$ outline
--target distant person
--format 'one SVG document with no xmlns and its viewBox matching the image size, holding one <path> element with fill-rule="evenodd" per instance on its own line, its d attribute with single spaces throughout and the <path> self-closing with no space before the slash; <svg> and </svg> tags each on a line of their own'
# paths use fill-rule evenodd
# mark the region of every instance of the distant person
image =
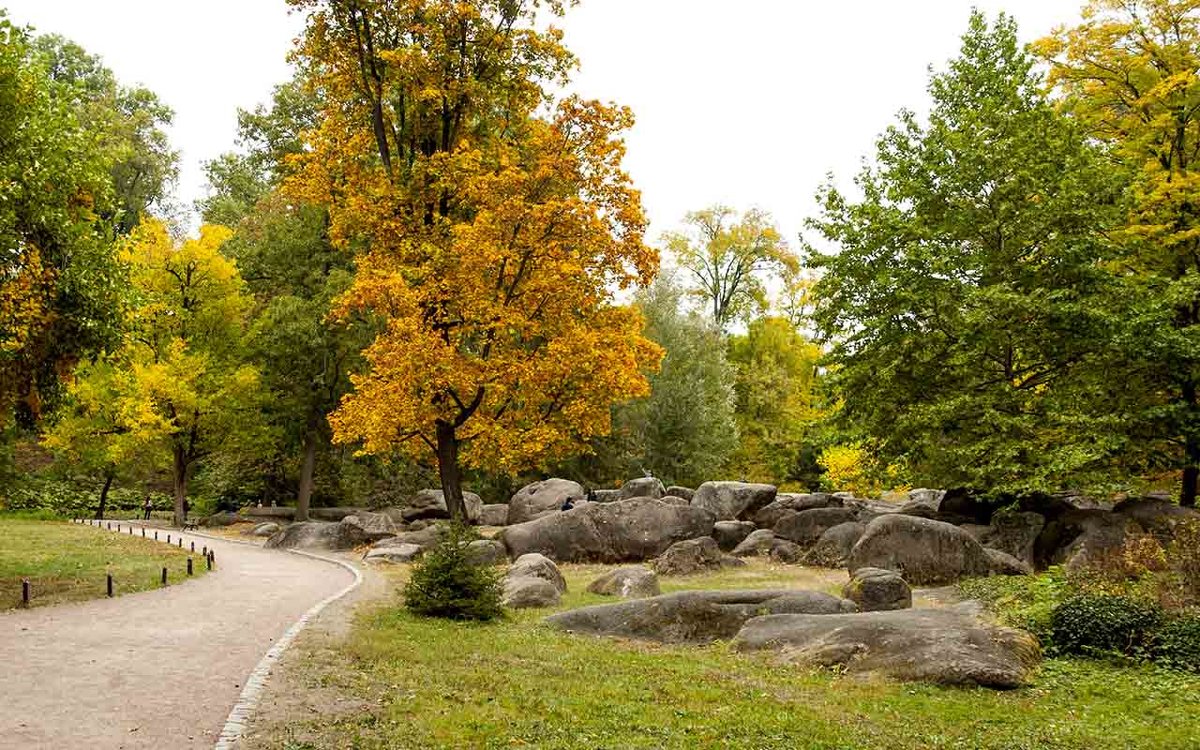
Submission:
<svg viewBox="0 0 1200 750">
<path fill-rule="evenodd" d="M 147 521 L 150 520 L 153 507 L 152 501 L 150 495 L 147 493 L 143 505 L 143 520 Z"/>
<path fill-rule="evenodd" d="M 575 507 L 573 500 L 569 495 L 563 503 L 560 510 L 565 512 L 570 510 Z"/>
<path fill-rule="evenodd" d="M 594 489 L 589 487 L 586 493 L 586 501 L 590 503 L 596 502 L 596 493 Z"/>
</svg>

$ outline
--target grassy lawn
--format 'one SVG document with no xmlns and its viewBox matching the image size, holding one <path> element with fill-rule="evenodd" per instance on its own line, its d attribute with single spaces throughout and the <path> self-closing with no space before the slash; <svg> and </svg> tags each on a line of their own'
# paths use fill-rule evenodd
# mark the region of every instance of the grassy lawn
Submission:
<svg viewBox="0 0 1200 750">
<path fill-rule="evenodd" d="M 114 577 L 114 593 L 118 595 L 160 586 L 161 567 L 168 566 L 170 582 L 177 583 L 186 577 L 187 551 L 143 538 L 61 521 L 32 520 L 0 515 L 0 610 L 15 608 L 21 603 L 21 579 L 29 578 L 32 585 L 31 606 L 42 606 L 105 597 L 105 573 L 110 570 Z M 195 553 L 195 575 L 202 575 L 205 571 L 202 557 Z"/>
<path fill-rule="evenodd" d="M 390 602 L 360 613 L 348 639 L 305 644 L 294 671 L 296 687 L 325 694 L 328 705 L 353 706 L 260 728 L 253 748 L 310 748 L 774 748 L 1200 748 L 1200 677 L 1148 667 L 1127 667 L 1085 660 L 1046 661 L 1034 686 L 1010 693 L 861 680 L 833 672 L 780 665 L 768 654 L 737 654 L 723 644 L 703 648 L 662 646 L 561 634 L 540 624 L 547 611 L 523 611 L 498 624 L 470 625 L 417 619 Z M 705 577 L 664 581 L 664 589 L 786 585 L 835 591 L 845 574 L 755 562 L 748 568 Z M 605 568 L 597 566 L 563 566 L 570 588 L 563 609 L 612 600 L 584 593 L 585 585 Z M 406 573 L 398 570 L 388 573 L 398 586 Z"/>
</svg>

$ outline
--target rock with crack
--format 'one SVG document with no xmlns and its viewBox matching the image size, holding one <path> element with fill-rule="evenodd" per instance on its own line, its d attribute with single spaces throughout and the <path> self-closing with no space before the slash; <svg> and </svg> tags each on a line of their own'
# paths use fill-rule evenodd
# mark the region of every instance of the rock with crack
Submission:
<svg viewBox="0 0 1200 750">
<path fill-rule="evenodd" d="M 770 553 L 776 541 L 774 533 L 768 529 L 758 529 L 749 534 L 730 554 L 735 557 L 759 556 L 766 555 Z"/>
<path fill-rule="evenodd" d="M 661 480 L 653 477 L 644 477 L 630 480 L 624 483 L 620 490 L 620 500 L 624 500 L 642 497 L 657 499 L 664 497 L 667 493 Z"/>
<path fill-rule="evenodd" d="M 567 589 L 567 584 L 560 570 L 554 562 L 541 554 L 531 553 L 517 558 L 506 572 L 506 578 L 538 578 L 548 581 L 561 593 L 565 593 Z"/>
<path fill-rule="evenodd" d="M 589 584 L 586 590 L 591 593 L 628 599 L 637 599 L 658 596 L 661 592 L 656 574 L 648 568 L 641 566 L 625 566 L 613 570 Z"/>
<path fill-rule="evenodd" d="M 311 521 L 290 524 L 267 539 L 264 546 L 272 548 L 324 550 L 346 550 L 369 543 L 371 539 L 363 534 L 362 530 L 353 524 Z"/>
<path fill-rule="evenodd" d="M 747 620 L 764 614 L 797 613 L 829 615 L 856 611 L 853 603 L 825 593 L 812 591 L 777 589 L 771 590 L 685 591 L 640 600 L 580 608 L 551 616 L 546 621 L 550 626 L 570 632 L 621 637 L 670 643 L 706 643 L 734 637 Z"/>
<path fill-rule="evenodd" d="M 514 494 L 508 505 L 507 518 L 507 525 L 519 524 L 560 512 L 563 505 L 568 499 L 577 504 L 585 498 L 585 492 L 582 486 L 573 481 L 557 478 L 552 478 L 527 485 Z"/>
<path fill-rule="evenodd" d="M 701 537 L 696 539 L 681 541 L 674 544 L 653 561 L 652 567 L 658 575 L 677 576 L 685 576 L 715 571 L 727 566 L 741 563 L 727 563 L 727 556 L 722 553 L 715 540 L 710 537 Z"/>
<path fill-rule="evenodd" d="M 508 525 L 508 504 L 486 504 L 481 507 L 479 524 L 483 526 L 491 526 L 496 527 Z"/>
<path fill-rule="evenodd" d="M 361 512 L 344 518 L 338 523 L 352 528 L 354 533 L 368 541 L 373 542 L 397 536 L 398 530 L 396 525 L 388 515 L 381 513 Z"/>
<path fill-rule="evenodd" d="M 717 542 L 721 550 L 730 551 L 734 549 L 751 533 L 755 530 L 755 526 L 752 522 L 744 521 L 719 521 L 714 524 L 712 536 Z"/>
<path fill-rule="evenodd" d="M 395 545 L 380 547 L 373 547 L 367 551 L 363 558 L 364 562 L 375 564 L 384 563 L 411 563 L 423 553 L 423 548 L 417 545 L 408 543 L 400 543 Z"/>
<path fill-rule="evenodd" d="M 451 517 L 445 501 L 443 491 L 439 489 L 426 489 L 418 492 L 409 499 L 401 510 L 402 517 L 406 521 L 441 519 L 447 519 Z M 463 491 L 463 497 L 467 521 L 472 524 L 479 524 L 482 512 L 483 504 L 481 499 L 476 493 Z"/>
<path fill-rule="evenodd" d="M 867 525 L 864 533 L 852 550 L 846 566 L 851 571 L 867 567 L 882 568 L 899 572 L 908 583 L 916 585 L 936 585 L 952 583 L 962 578 L 988 575 L 993 566 L 984 549 L 974 537 L 956 526 L 942 522 L 908 515 L 890 514 L 875 519 Z"/>
<path fill-rule="evenodd" d="M 606 563 L 639 562 L 656 557 L 676 542 L 710 535 L 715 519 L 711 513 L 696 507 L 670 505 L 648 497 L 609 503 L 589 503 L 569 511 L 558 513 L 532 521 L 506 527 L 497 538 L 504 542 L 511 558 L 532 552 L 541 553 L 559 562 L 597 562 Z"/>
<path fill-rule="evenodd" d="M 857 511 L 851 508 L 839 507 L 830 507 L 826 508 L 817 508 L 795 512 L 785 512 L 776 523 L 773 528 L 776 537 L 786 539 L 807 548 L 817 542 L 825 531 L 840 524 L 857 521 Z"/>
<path fill-rule="evenodd" d="M 761 509 L 753 516 L 754 523 L 761 528 L 772 528 L 787 511 L 796 512 L 806 510 L 830 507 L 842 507 L 844 501 L 828 493 L 778 493 L 774 501 Z"/>
<path fill-rule="evenodd" d="M 503 584 L 503 605 L 513 608 L 530 608 L 556 606 L 561 600 L 561 595 L 567 591 L 566 581 L 553 561 L 540 554 L 526 554 L 517 559 L 508 569 Z"/>
<path fill-rule="evenodd" d="M 961 608 L 915 609 L 828 615 L 778 614 L 754 618 L 748 621 L 734 639 L 734 648 L 745 651 L 772 650 L 780 652 L 786 662 L 807 666 L 840 667 L 853 674 L 873 674 L 905 681 L 922 681 L 945 685 L 1013 689 L 1027 684 L 1041 657 L 1037 641 L 1027 632 L 987 624 Z"/>
<path fill-rule="evenodd" d="M 865 525 L 858 522 L 852 521 L 833 526 L 825 530 L 817 541 L 807 552 L 804 559 L 805 564 L 822 567 L 840 568 L 844 566 L 854 546 L 864 533 Z"/>
</svg>

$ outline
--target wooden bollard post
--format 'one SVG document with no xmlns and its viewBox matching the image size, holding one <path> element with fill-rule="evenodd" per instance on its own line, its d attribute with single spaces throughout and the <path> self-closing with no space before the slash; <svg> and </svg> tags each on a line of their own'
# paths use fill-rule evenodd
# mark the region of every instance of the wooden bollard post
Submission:
<svg viewBox="0 0 1200 750">
<path fill-rule="evenodd" d="M 30 602 L 31 586 L 28 578 L 24 578 L 22 581 L 22 607 L 28 607 Z"/>
<path fill-rule="evenodd" d="M 107 522 L 107 530 L 110 530 L 111 532 L 112 526 L 111 522 Z"/>
<path fill-rule="evenodd" d="M 202 553 L 206 558 L 208 553 L 208 549 L 206 545 L 204 545 L 202 551 Z"/>
<path fill-rule="evenodd" d="M 108 597 L 113 597 L 113 577 L 111 573 L 106 574 L 106 592 Z"/>
<path fill-rule="evenodd" d="M 171 536 L 169 533 L 166 538 L 166 543 L 169 544 L 171 543 Z"/>
<path fill-rule="evenodd" d="M 168 582 L 168 569 L 164 566 L 161 570 L 161 584 L 165 586 Z"/>
<path fill-rule="evenodd" d="M 187 575 L 192 577 L 193 573 L 193 558 L 188 556 L 187 561 Z"/>
<path fill-rule="evenodd" d="M 154 540 L 157 541 L 158 541 L 158 533 L 157 529 L 154 533 Z"/>
<path fill-rule="evenodd" d="M 141 535 L 144 539 L 146 535 L 146 531 L 145 527 L 142 527 L 141 531 Z"/>
<path fill-rule="evenodd" d="M 195 551 L 195 543 L 193 540 L 190 544 L 190 551 L 194 553 Z"/>
<path fill-rule="evenodd" d="M 209 555 L 205 555 L 206 567 L 207 571 L 212 569 L 212 560 L 210 556 Z"/>
<path fill-rule="evenodd" d="M 183 547 L 183 540 L 181 535 L 178 539 L 178 547 L 181 548 Z"/>
</svg>

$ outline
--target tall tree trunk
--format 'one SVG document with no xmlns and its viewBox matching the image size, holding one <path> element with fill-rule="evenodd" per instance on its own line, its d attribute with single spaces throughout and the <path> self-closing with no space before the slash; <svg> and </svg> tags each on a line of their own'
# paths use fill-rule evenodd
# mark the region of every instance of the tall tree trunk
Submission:
<svg viewBox="0 0 1200 750">
<path fill-rule="evenodd" d="M 1196 383 L 1189 379 L 1183 384 L 1183 398 L 1187 407 L 1188 418 L 1185 422 L 1184 428 L 1185 434 L 1185 464 L 1183 470 L 1180 497 L 1180 504 L 1185 507 L 1195 507 L 1197 498 L 1197 485 L 1200 478 L 1200 435 L 1197 435 L 1193 426 L 1198 415 Z"/>
<path fill-rule="evenodd" d="M 318 436 L 316 430 L 310 430 L 305 433 L 304 444 L 304 454 L 299 481 L 299 488 L 296 509 L 294 517 L 295 521 L 309 521 L 309 510 L 314 481 L 314 473 L 316 446 Z"/>
<path fill-rule="evenodd" d="M 105 479 L 99 498 L 99 503 L 94 517 L 99 520 L 104 518 L 106 507 L 107 497 L 115 475 L 111 472 L 106 472 Z"/>
<path fill-rule="evenodd" d="M 453 424 L 439 420 L 436 424 L 436 450 L 440 480 L 447 508 L 452 518 L 465 523 L 467 519 L 461 484 L 461 478 L 458 462 L 458 443 Z"/>
<path fill-rule="evenodd" d="M 184 514 L 184 503 L 186 499 L 187 481 L 187 463 L 185 451 L 177 446 L 174 450 L 173 473 L 174 507 L 174 525 L 182 527 L 185 521 Z"/>
</svg>

